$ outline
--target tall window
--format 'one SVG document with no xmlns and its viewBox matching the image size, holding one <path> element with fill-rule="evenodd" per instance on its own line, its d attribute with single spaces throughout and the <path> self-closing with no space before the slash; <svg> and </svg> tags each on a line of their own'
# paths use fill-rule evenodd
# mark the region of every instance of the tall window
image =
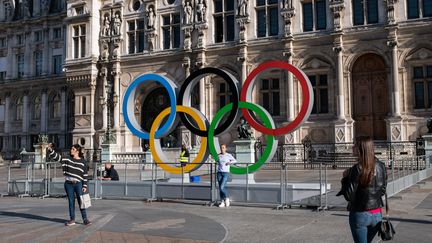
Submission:
<svg viewBox="0 0 432 243">
<path fill-rule="evenodd" d="M 60 28 L 54 28 L 53 31 L 53 39 L 61 39 L 62 37 L 62 28 L 58 27 Z"/>
<path fill-rule="evenodd" d="M 363 25 L 367 24 L 378 23 L 378 0 L 352 0 L 353 15 L 353 19 L 354 25 Z"/>
<path fill-rule="evenodd" d="M 17 54 L 16 58 L 17 60 L 17 74 L 18 78 L 19 78 L 23 77 L 24 73 L 24 54 Z"/>
<path fill-rule="evenodd" d="M 86 26 L 84 25 L 78 25 L 73 27 L 74 32 L 73 33 L 74 53 L 74 58 L 78 58 L 86 56 L 85 55 L 86 46 L 85 48 L 86 37 Z"/>
<path fill-rule="evenodd" d="M 17 37 L 17 45 L 24 45 L 24 35 L 22 34 L 18 35 L 17 35 L 16 39 Z"/>
<path fill-rule="evenodd" d="M 57 75 L 61 74 L 62 68 L 62 55 L 57 55 L 53 56 L 53 74 L 57 74 Z"/>
<path fill-rule="evenodd" d="M 0 48 L 4 48 L 8 46 L 7 45 L 6 37 L 1 37 L 0 40 Z"/>
<path fill-rule="evenodd" d="M 262 79 L 261 82 L 261 91 L 260 89 L 261 94 L 263 107 L 267 110 L 268 110 L 271 115 L 276 116 L 280 115 L 280 92 L 279 79 L 275 78 L 276 79 Z"/>
<path fill-rule="evenodd" d="M 144 50 L 144 45 L 145 41 L 144 40 L 144 20 L 134 20 L 128 22 L 128 30 L 129 50 L 129 54 L 137 53 L 139 52 L 143 52 Z"/>
<path fill-rule="evenodd" d="M 6 71 L 0 71 L 0 81 L 3 81 L 6 77 Z"/>
<path fill-rule="evenodd" d="M 424 66 L 418 66 L 413 68 L 413 78 L 415 94 L 415 109 L 424 109 L 432 107 L 432 65 L 426 65 Z"/>
<path fill-rule="evenodd" d="M 23 102 L 22 98 L 18 98 L 16 101 L 16 105 L 15 109 L 16 107 L 15 114 L 15 120 L 22 120 L 23 114 Z"/>
<path fill-rule="evenodd" d="M 426 17 L 432 17 L 432 0 L 407 0 L 407 9 L 408 19 L 412 19 Z"/>
<path fill-rule="evenodd" d="M 231 100 L 232 93 L 229 88 L 229 87 L 226 83 L 222 82 L 220 84 L 219 82 L 218 96 L 219 104 L 219 108 L 225 107 L 224 106 L 232 101 Z"/>
<path fill-rule="evenodd" d="M 274 36 L 278 35 L 279 24 L 278 5 L 278 0 L 256 0 L 257 22 L 257 36 L 259 37 Z"/>
<path fill-rule="evenodd" d="M 63 10 L 64 2 L 66 1 L 60 0 L 51 0 L 50 5 L 50 12 L 53 13 L 59 12 Z"/>
<path fill-rule="evenodd" d="M 234 41 L 234 30 L 235 26 L 234 15 L 234 0 L 215 0 L 214 2 L 215 10 L 214 19 L 215 27 L 214 25 L 215 31 L 215 42 L 218 43 L 226 41 Z"/>
<path fill-rule="evenodd" d="M 41 51 L 36 51 L 35 53 L 34 51 L 34 56 L 35 72 L 35 76 L 41 76 L 42 72 L 42 66 L 43 60 L 43 56 Z"/>
<path fill-rule="evenodd" d="M 312 112 L 312 114 L 317 114 L 328 113 L 328 86 L 327 75 L 315 75 L 311 76 L 308 76 L 311 83 L 313 87 L 314 95 L 314 102 Z"/>
<path fill-rule="evenodd" d="M 325 0 L 312 0 L 309 2 L 303 2 L 303 30 L 306 31 L 321 30 L 326 29 L 326 9 Z"/>
<path fill-rule="evenodd" d="M 61 99 L 59 94 L 55 94 L 52 98 L 50 104 L 51 104 L 51 108 L 50 117 L 53 118 L 58 118 L 60 117 L 61 105 Z"/>
<path fill-rule="evenodd" d="M 180 14 L 176 13 L 174 13 L 167 15 L 163 16 L 163 23 L 162 27 L 163 33 L 163 49 L 179 48 L 180 44 Z"/>
<path fill-rule="evenodd" d="M 43 31 L 41 30 L 39 31 L 37 31 L 33 34 L 35 34 L 35 41 L 38 42 L 42 42 L 43 40 Z"/>
</svg>

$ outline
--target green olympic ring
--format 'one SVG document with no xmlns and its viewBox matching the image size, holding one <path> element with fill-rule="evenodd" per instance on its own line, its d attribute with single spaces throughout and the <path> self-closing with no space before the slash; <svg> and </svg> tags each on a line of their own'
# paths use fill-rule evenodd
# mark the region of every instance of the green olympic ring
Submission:
<svg viewBox="0 0 432 243">
<path fill-rule="evenodd" d="M 261 157 L 258 161 L 253 164 L 246 167 L 230 166 L 230 172 L 233 174 L 244 174 L 253 173 L 259 169 L 263 164 L 271 160 L 276 152 L 278 143 L 278 140 L 275 139 L 273 135 L 267 135 L 267 145 Z M 211 155 L 217 162 L 220 148 L 218 138 L 214 136 L 215 129 L 218 125 L 218 124 L 227 112 L 233 109 L 233 104 L 231 103 L 226 105 L 218 111 L 212 121 L 208 131 L 208 143 Z M 248 102 L 244 102 L 240 101 L 239 104 L 239 108 L 243 108 L 251 110 L 257 114 L 263 121 L 265 127 L 270 129 L 274 129 L 275 125 L 273 121 L 268 118 L 272 116 L 264 108 L 256 104 Z"/>
</svg>

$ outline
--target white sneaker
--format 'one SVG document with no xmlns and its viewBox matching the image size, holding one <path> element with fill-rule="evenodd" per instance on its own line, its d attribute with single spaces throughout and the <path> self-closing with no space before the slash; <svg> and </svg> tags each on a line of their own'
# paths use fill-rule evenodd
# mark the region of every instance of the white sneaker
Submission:
<svg viewBox="0 0 432 243">
<path fill-rule="evenodd" d="M 218 207 L 225 207 L 225 204 L 223 200 L 219 205 Z"/>
<path fill-rule="evenodd" d="M 227 198 L 226 197 L 225 202 L 226 207 L 229 207 L 230 205 L 230 200 L 231 199 Z"/>
</svg>

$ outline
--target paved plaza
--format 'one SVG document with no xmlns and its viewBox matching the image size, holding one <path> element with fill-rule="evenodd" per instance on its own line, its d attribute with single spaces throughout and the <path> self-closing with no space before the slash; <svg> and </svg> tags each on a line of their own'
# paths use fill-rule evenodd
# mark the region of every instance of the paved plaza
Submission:
<svg viewBox="0 0 432 243">
<path fill-rule="evenodd" d="M 90 226 L 84 226 L 77 211 L 77 225 L 69 227 L 64 227 L 64 222 L 68 217 L 66 198 L 50 198 L 44 199 L 32 198 L 2 197 L 0 201 L 0 242 L 330 242 L 352 242 L 348 222 L 348 213 L 341 208 L 335 208 L 325 212 L 320 212 L 307 208 L 297 208 L 282 210 L 276 210 L 264 207 L 249 207 L 234 205 L 228 208 L 222 208 L 203 206 L 204 202 L 187 202 L 175 201 L 150 203 L 141 201 L 111 200 L 96 200 L 88 211 L 89 215 L 94 224 Z M 429 242 L 432 237 L 432 179 L 430 178 L 402 192 L 390 199 L 391 215 L 397 232 L 395 242 Z"/>
</svg>

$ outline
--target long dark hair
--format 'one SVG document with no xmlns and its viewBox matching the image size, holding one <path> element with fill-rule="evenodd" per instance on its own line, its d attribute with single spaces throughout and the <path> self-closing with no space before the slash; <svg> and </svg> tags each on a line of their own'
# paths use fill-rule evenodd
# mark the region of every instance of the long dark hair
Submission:
<svg viewBox="0 0 432 243">
<path fill-rule="evenodd" d="M 78 156 L 81 158 L 85 157 L 84 156 L 83 151 L 83 147 L 82 149 L 81 145 L 77 144 L 75 144 L 71 146 L 74 147 L 78 152 Z"/>
<path fill-rule="evenodd" d="M 374 143 L 371 137 L 362 136 L 357 138 L 355 144 L 358 154 L 358 161 L 360 168 L 359 182 L 361 187 L 366 187 L 371 184 L 374 177 L 375 171 L 375 162 Z"/>
</svg>

